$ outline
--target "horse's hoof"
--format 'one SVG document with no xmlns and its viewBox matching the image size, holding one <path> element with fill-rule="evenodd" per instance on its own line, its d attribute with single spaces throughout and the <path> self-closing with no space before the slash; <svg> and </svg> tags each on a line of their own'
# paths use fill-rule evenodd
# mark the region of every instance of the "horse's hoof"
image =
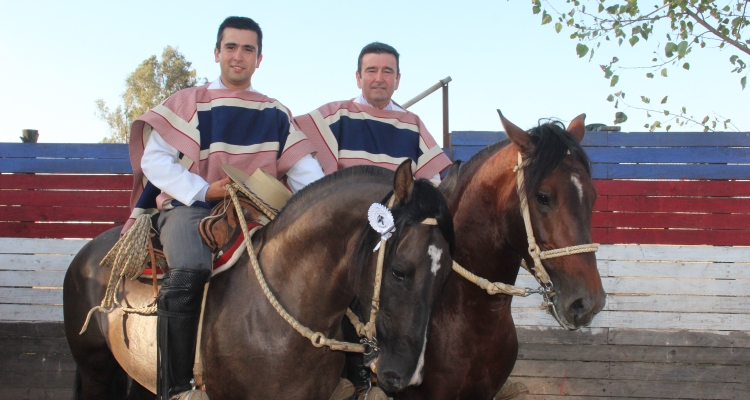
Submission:
<svg viewBox="0 0 750 400">
<path fill-rule="evenodd" d="M 358 400 L 389 400 L 389 398 L 381 388 L 377 386 L 370 388 L 363 393 L 359 396 Z"/>
<path fill-rule="evenodd" d="M 201 390 L 190 390 L 181 393 L 177 395 L 171 397 L 170 400 L 209 400 L 207 393 Z"/>
<path fill-rule="evenodd" d="M 492 400 L 508 400 L 513 399 L 521 395 L 530 393 L 526 385 L 520 382 L 515 382 L 507 380 L 499 392 L 495 396 Z"/>
</svg>

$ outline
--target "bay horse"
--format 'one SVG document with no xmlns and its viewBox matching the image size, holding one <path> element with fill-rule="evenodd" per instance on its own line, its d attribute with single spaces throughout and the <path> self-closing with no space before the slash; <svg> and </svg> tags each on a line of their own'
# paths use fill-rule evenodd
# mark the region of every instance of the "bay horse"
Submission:
<svg viewBox="0 0 750 400">
<path fill-rule="evenodd" d="M 371 292 L 375 273 L 374 247 L 382 237 L 368 225 L 368 206 L 385 202 L 393 195 L 395 202 L 391 210 L 396 230 L 386 244 L 379 313 L 376 322 L 380 350 L 378 378 L 387 390 L 400 391 L 420 373 L 430 312 L 451 269 L 454 244 L 452 220 L 444 196 L 429 181 L 412 179 L 411 162 L 406 160 L 395 172 L 376 167 L 364 166 L 348 168 L 313 183 L 296 194 L 277 217 L 251 239 L 268 285 L 284 308 L 303 325 L 330 338 L 341 339 L 341 320 L 354 297 Z M 203 339 L 199 345 L 204 357 L 206 392 L 213 399 L 329 399 L 340 379 L 345 353 L 315 346 L 292 328 L 272 307 L 248 265 L 249 257 L 245 253 L 234 267 L 212 278 L 207 296 L 203 327 Z M 86 244 L 74 259 L 64 279 L 64 325 L 71 351 L 78 365 L 79 399 L 124 398 L 124 394 L 110 391 L 123 369 L 133 378 L 131 398 L 154 398 L 156 370 L 156 315 L 122 314 L 117 307 L 111 314 L 95 313 L 86 332 L 78 335 L 88 311 L 102 300 L 110 271 L 98 264 L 119 237 L 119 231 L 113 228 Z M 154 298 L 150 282 L 126 281 L 118 296 L 129 304 L 146 304 Z M 419 224 L 427 218 L 435 218 L 437 225 Z"/>
<path fill-rule="evenodd" d="M 522 155 L 524 178 L 522 190 L 526 195 L 533 232 L 540 249 L 547 250 L 592 243 L 590 224 L 593 206 L 597 195 L 591 179 L 589 160 L 580 144 L 584 136 L 584 114 L 574 118 L 566 131 L 560 122 L 543 124 L 526 133 L 499 114 L 508 138 L 483 149 L 462 166 L 455 190 L 447 196 L 453 217 L 457 244 L 454 260 L 468 270 L 493 282 L 515 284 L 521 260 L 533 267 L 517 186 L 517 175 L 514 169 Z M 502 294 L 492 295 L 454 272 L 449 279 L 434 309 L 426 348 L 423 384 L 396 395 L 396 399 L 455 399 L 490 400 L 500 390 L 510 374 L 517 358 L 518 342 L 511 311 L 512 296 Z M 606 294 L 603 289 L 594 254 L 589 252 L 543 260 L 543 266 L 550 275 L 555 294 L 550 298 L 560 324 L 567 330 L 589 325 L 593 317 L 604 307 Z"/>
</svg>

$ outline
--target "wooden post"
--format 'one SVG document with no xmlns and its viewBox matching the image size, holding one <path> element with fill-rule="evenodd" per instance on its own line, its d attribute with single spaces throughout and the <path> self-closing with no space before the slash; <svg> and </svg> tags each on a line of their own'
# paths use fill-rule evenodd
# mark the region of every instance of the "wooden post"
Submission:
<svg viewBox="0 0 750 400">
<path fill-rule="evenodd" d="M 450 134 L 449 129 L 449 116 L 448 93 L 448 84 L 449 83 L 445 82 L 442 87 L 443 107 L 443 146 L 448 149 L 448 153 L 452 161 L 453 158 L 452 146 Z"/>
</svg>

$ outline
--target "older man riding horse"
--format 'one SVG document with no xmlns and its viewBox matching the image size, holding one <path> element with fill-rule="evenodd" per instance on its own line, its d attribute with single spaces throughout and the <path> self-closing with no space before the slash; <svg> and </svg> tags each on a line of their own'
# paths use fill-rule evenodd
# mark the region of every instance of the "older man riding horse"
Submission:
<svg viewBox="0 0 750 400">
<path fill-rule="evenodd" d="M 384 243 L 382 279 L 376 323 L 379 383 L 390 391 L 399 391 L 420 378 L 428 322 L 431 310 L 450 271 L 454 239 L 452 221 L 444 196 L 426 180 L 413 181 L 409 160 L 395 172 L 373 167 L 352 167 L 317 181 L 295 195 L 282 212 L 251 240 L 267 283 L 283 308 L 301 324 L 311 329 L 318 345 L 324 337 L 341 339 L 341 320 L 354 297 L 367 298 L 375 292 L 377 254 L 373 249 L 377 243 Z M 233 268 L 213 277 L 206 299 L 202 341 L 198 344 L 204 359 L 206 392 L 214 399 L 328 399 L 338 384 L 345 360 L 342 352 L 314 346 L 290 326 L 269 303 L 249 266 L 250 258 L 246 253 Z M 156 316 L 113 312 L 109 314 L 95 313 L 86 333 L 78 334 L 89 310 L 102 300 L 111 271 L 98 265 L 118 238 L 119 229 L 107 231 L 84 247 L 71 264 L 64 281 L 64 310 L 66 334 L 78 368 L 78 398 L 85 399 L 125 398 L 124 388 L 114 385 L 124 369 L 134 380 L 130 399 L 154 391 L 156 371 Z M 385 242 L 368 224 L 368 207 L 377 202 L 387 205 L 392 196 L 393 236 Z M 151 283 L 135 280 L 124 283 L 117 297 L 122 304 L 145 304 L 153 299 Z"/>
</svg>

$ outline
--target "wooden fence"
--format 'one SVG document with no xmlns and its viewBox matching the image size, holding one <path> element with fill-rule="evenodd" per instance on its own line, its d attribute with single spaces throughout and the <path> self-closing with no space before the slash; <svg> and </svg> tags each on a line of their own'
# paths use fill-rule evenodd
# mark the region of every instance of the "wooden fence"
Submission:
<svg viewBox="0 0 750 400">
<path fill-rule="evenodd" d="M 513 379 L 524 382 L 530 389 L 529 399 L 553 398 L 750 399 L 750 246 L 750 217 L 750 134 L 648 133 L 588 132 L 584 144 L 593 164 L 593 174 L 599 195 L 592 224 L 595 241 L 604 243 L 597 254 L 599 270 L 608 295 L 607 306 L 589 328 L 574 332 L 562 331 L 549 316 L 535 309 L 541 299 L 535 297 L 514 300 L 514 314 L 521 344 Z M 128 216 L 127 204 L 132 183 L 125 145 L 88 145 L 0 144 L 0 260 L 0 337 L 0 370 L 33 380 L 18 379 L 0 390 L 0 398 L 57 398 L 68 396 L 72 367 L 60 328 L 62 276 L 74 254 L 93 236 L 123 222 Z M 453 132 L 453 158 L 466 160 L 481 148 L 505 136 L 498 132 Z M 533 286 L 531 275 L 520 275 L 519 284 Z M 40 378 L 57 379 L 57 383 L 35 384 Z"/>
</svg>

